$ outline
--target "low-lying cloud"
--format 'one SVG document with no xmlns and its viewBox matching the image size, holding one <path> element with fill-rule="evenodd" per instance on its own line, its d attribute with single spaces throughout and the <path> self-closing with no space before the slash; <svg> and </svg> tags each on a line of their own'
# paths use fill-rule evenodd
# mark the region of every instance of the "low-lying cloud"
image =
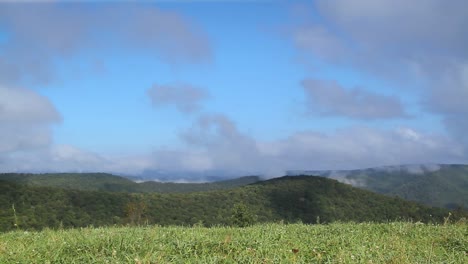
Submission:
<svg viewBox="0 0 468 264">
<path fill-rule="evenodd" d="M 181 137 L 186 144 L 184 149 L 162 150 L 155 150 L 149 158 L 152 170 L 198 172 L 211 175 L 223 172 L 228 172 L 232 175 L 247 175 L 258 174 L 271 177 L 284 175 L 288 170 L 337 170 L 352 169 L 401 164 L 454 163 L 458 162 L 462 163 L 465 159 L 463 148 L 449 138 L 442 135 L 428 134 L 406 127 L 402 127 L 388 130 L 365 127 L 349 127 L 338 130 L 332 133 L 320 133 L 312 131 L 306 131 L 295 133 L 286 138 L 272 141 L 264 141 L 255 139 L 240 131 L 228 117 L 221 115 L 213 115 L 200 118 L 188 129 L 182 132 Z"/>
<path fill-rule="evenodd" d="M 454 141 L 441 135 L 428 134 L 409 128 L 400 128 L 388 130 L 365 127 L 347 127 L 328 134 L 309 131 L 295 133 L 286 138 L 272 141 L 257 140 L 238 130 L 234 123 L 224 116 L 203 117 L 181 133 L 181 137 L 185 144 L 179 148 L 157 148 L 151 153 L 145 155 L 121 157 L 106 156 L 78 149 L 71 146 L 56 146 L 24 152 L 18 152 L 14 155 L 10 153 L 0 155 L 1 171 L 25 171 L 29 172 L 48 171 L 111 172 L 137 175 L 145 171 L 164 171 L 169 175 L 177 173 L 171 180 L 183 179 L 189 181 L 199 181 L 201 176 L 205 175 L 228 177 L 257 174 L 269 177 L 281 176 L 290 170 L 342 170 L 401 164 L 454 163 L 466 161 L 462 147 Z"/>
</svg>

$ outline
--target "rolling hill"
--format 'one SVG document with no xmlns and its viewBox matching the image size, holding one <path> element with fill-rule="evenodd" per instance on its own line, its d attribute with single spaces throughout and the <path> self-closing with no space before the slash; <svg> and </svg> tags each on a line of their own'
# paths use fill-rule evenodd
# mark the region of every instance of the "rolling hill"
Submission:
<svg viewBox="0 0 468 264">
<path fill-rule="evenodd" d="M 331 179 L 319 177 L 296 176 L 278 178 L 232 189 L 189 193 L 135 193 L 92 191 L 33 186 L 5 180 L 0 181 L 0 230 L 5 231 L 18 227 L 26 229 L 41 229 L 45 227 L 57 228 L 62 227 L 104 226 L 130 224 L 191 225 L 199 223 L 208 226 L 233 224 L 232 216 L 235 205 L 244 205 L 247 211 L 254 216 L 255 222 L 273 222 L 280 221 L 309 223 L 343 221 L 368 222 L 368 221 L 383 222 L 397 220 L 408 220 L 430 222 L 441 222 L 449 211 L 445 209 L 428 207 L 398 198 L 385 196 L 350 186 Z"/>
<path fill-rule="evenodd" d="M 397 196 L 407 200 L 418 202 L 429 206 L 442 207 L 450 209 L 463 208 L 468 209 L 468 165 L 406 165 L 404 166 L 393 166 L 381 167 L 358 170 L 324 171 L 289 171 L 288 175 L 316 175 L 333 179 L 352 185 L 352 186 L 390 196 Z M 260 182 L 261 178 L 257 176 L 249 176 L 228 180 L 203 183 L 180 183 L 149 181 L 137 183 L 127 178 L 105 173 L 60 173 L 38 174 L 11 174 L 0 174 L 0 180 L 12 181 L 21 184 L 32 186 L 53 187 L 91 191 L 121 192 L 136 193 L 182 193 L 221 190 L 234 188 Z"/>
<path fill-rule="evenodd" d="M 157 192 L 158 193 L 176 193 L 195 192 L 228 189 L 246 185 L 260 181 L 260 178 L 256 176 L 247 176 L 234 179 L 213 182 L 201 183 L 181 183 L 165 182 L 149 181 L 137 183 L 127 178 L 110 174 L 102 173 L 57 173 L 35 174 L 26 174 L 6 173 L 0 175 L 0 180 L 10 181 L 30 186 L 53 187 L 90 191 L 124 192 L 137 193 Z"/>
<path fill-rule="evenodd" d="M 442 207 L 450 209 L 463 208 L 468 209 L 468 165 L 405 165 L 403 166 L 390 166 L 364 169 L 360 170 L 322 171 L 290 171 L 287 175 L 316 175 L 333 179 L 360 188 L 390 196 L 397 196 L 407 200 L 418 202 L 429 206 Z M 60 173 L 38 174 L 22 174 L 9 173 L 0 175 L 0 180 L 10 181 L 31 186 L 53 187 L 91 191 L 123 192 L 134 193 L 183 193 L 230 189 L 263 181 L 259 176 L 247 176 L 229 180 L 201 183 L 180 183 L 149 181 L 137 183 L 127 178 L 105 173 Z"/>
<path fill-rule="evenodd" d="M 425 204 L 431 206 L 443 207 L 451 209 L 461 207 L 468 208 L 468 165 L 407 165 L 403 166 L 391 166 L 365 169 L 361 170 L 323 171 L 292 171 L 288 173 L 291 175 L 300 174 L 313 175 L 317 175 L 338 180 L 338 181 L 386 195 L 395 196 Z"/>
</svg>

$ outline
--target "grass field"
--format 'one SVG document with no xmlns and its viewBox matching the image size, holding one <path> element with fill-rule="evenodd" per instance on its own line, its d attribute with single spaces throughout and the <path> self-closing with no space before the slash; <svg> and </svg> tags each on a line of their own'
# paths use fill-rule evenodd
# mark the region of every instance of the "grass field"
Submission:
<svg viewBox="0 0 468 264">
<path fill-rule="evenodd" d="M 468 225 L 463 223 L 444 225 L 433 225 L 397 222 L 385 224 L 365 223 L 361 224 L 345 223 L 336 223 L 327 225 L 281 224 L 264 224 L 245 228 L 223 227 L 208 228 L 202 227 L 161 227 L 157 226 L 135 227 L 90 228 L 66 230 L 46 230 L 39 232 L 17 231 L 0 234 L 0 263 L 399 263 L 468 263 Z"/>
</svg>

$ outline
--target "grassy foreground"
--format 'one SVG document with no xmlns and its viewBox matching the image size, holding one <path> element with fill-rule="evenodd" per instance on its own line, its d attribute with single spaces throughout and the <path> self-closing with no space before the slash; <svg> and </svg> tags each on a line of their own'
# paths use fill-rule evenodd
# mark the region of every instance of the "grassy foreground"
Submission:
<svg viewBox="0 0 468 264">
<path fill-rule="evenodd" d="M 68 230 L 46 230 L 39 232 L 16 231 L 0 234 L 0 263 L 400 263 L 468 263 L 468 225 L 464 223 L 445 225 L 432 225 L 396 222 L 385 224 L 365 223 L 361 224 L 345 223 L 336 223 L 327 225 L 281 224 L 264 224 L 245 228 L 223 227 L 206 228 L 202 227 L 161 227 L 157 226 L 139 227 L 88 228 Z"/>
</svg>

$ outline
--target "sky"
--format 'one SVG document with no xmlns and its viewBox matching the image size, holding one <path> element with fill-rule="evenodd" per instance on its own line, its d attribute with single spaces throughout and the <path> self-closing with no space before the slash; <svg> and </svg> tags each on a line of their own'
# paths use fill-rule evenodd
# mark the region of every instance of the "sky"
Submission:
<svg viewBox="0 0 468 264">
<path fill-rule="evenodd" d="M 463 0 L 404 0 L 228 1 L 89 1 L 81 2 L 55 1 L 22 3 L 0 2 L 0 172 L 108 172 L 126 175 L 161 173 L 188 180 L 215 175 L 236 176 L 258 174 L 268 176 L 280 176 L 289 170 L 340 170 L 404 164 L 468 163 L 468 2 Z"/>
</svg>

